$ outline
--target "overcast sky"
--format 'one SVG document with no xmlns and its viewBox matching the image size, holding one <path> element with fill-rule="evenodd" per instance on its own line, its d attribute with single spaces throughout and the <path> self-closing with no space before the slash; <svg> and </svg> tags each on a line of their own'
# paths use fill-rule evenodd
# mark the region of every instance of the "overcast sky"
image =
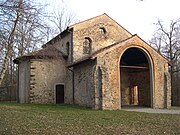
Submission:
<svg viewBox="0 0 180 135">
<path fill-rule="evenodd" d="M 157 18 L 163 20 L 167 25 L 170 20 L 175 20 L 179 18 L 180 18 L 180 0 L 126 0 L 63 0 L 64 2 L 67 6 L 69 10 L 75 14 L 76 14 L 76 18 L 80 21 L 82 21 L 90 18 L 96 16 L 106 13 L 121 25 L 127 29 L 127 30 L 133 34 L 137 34 L 146 41 L 151 38 L 152 34 L 155 29 L 155 25 L 153 23 L 157 22 Z M 49 0 L 51 1 L 46 0 L 47 3 L 50 3 L 50 6 L 54 9 L 55 9 L 59 8 L 62 3 L 60 1 L 62 0 Z"/>
</svg>

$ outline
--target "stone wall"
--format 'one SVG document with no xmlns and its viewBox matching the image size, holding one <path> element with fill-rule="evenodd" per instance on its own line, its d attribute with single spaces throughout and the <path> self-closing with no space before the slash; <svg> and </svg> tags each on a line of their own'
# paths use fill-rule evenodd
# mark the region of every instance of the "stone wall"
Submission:
<svg viewBox="0 0 180 135">
<path fill-rule="evenodd" d="M 121 106 L 130 105 L 130 77 L 129 79 L 130 76 L 127 69 L 121 69 Z"/>
<path fill-rule="evenodd" d="M 64 59 L 63 58 L 61 59 L 39 59 L 31 60 L 30 63 L 30 102 L 33 103 L 56 103 L 55 86 L 58 84 L 64 84 L 65 86 L 66 78 L 66 67 Z M 66 90 L 65 91 L 65 101 L 67 96 L 66 94 Z M 65 88 L 66 89 L 66 85 Z"/>
<path fill-rule="evenodd" d="M 19 85 L 18 83 L 19 90 L 18 95 L 20 104 L 21 103 L 28 103 L 29 101 L 29 94 L 30 86 L 29 88 L 30 84 L 30 65 L 29 61 L 24 61 L 20 63 L 19 62 L 18 68 L 19 72 L 18 81 Z"/>
<path fill-rule="evenodd" d="M 95 106 L 94 104 L 94 109 L 102 109 L 103 104 L 102 100 L 103 102 L 102 88 L 103 85 L 102 82 L 103 77 L 102 79 L 103 73 L 101 67 L 97 66 L 94 66 L 94 71 L 95 69 L 94 76 L 94 92 L 95 90 L 94 95 L 94 100 Z"/>
<path fill-rule="evenodd" d="M 180 106 L 180 87 L 175 87 L 174 89 L 172 99 L 173 97 L 173 101 L 172 105 L 175 106 Z"/>
<path fill-rule="evenodd" d="M 0 101 L 17 101 L 17 85 L 11 85 L 13 86 L 1 87 L 0 88 Z"/>
<path fill-rule="evenodd" d="M 174 74 L 173 82 L 172 93 L 172 105 L 175 106 L 180 106 L 180 84 L 179 82 L 180 78 L 179 80 L 180 76 L 180 72 L 179 74 L 178 72 Z"/>
<path fill-rule="evenodd" d="M 67 65 L 68 64 L 72 62 L 72 56 L 73 54 L 72 49 L 73 45 L 72 38 L 72 32 L 71 34 L 70 32 L 65 35 L 66 36 L 59 37 L 58 41 L 57 39 L 55 43 L 53 43 L 53 46 L 56 46 L 57 50 L 58 49 L 65 54 L 69 55 L 68 56 L 67 63 L 68 61 Z"/>
<path fill-rule="evenodd" d="M 58 84 L 65 84 L 65 103 L 73 103 L 73 83 L 74 85 L 74 103 L 100 109 L 121 109 L 121 104 L 128 105 L 130 101 L 127 96 L 124 96 L 121 102 L 121 96 L 126 90 L 121 91 L 121 88 L 128 89 L 126 95 L 130 94 L 127 86 L 131 85 L 129 81 L 129 76 L 135 76 L 142 79 L 133 79 L 134 83 L 140 86 L 140 90 L 142 95 L 140 104 L 149 106 L 151 103 L 151 107 L 156 108 L 169 108 L 171 105 L 171 93 L 170 78 L 168 70 L 168 61 L 160 55 L 150 46 L 137 36 L 133 36 L 126 30 L 105 14 L 94 18 L 87 21 L 81 22 L 69 27 L 73 29 L 73 34 L 69 32 L 54 39 L 51 44 L 54 45 L 64 53 L 69 55 L 67 61 L 63 59 L 32 59 L 30 61 L 25 61 L 19 64 L 19 94 L 20 102 L 43 103 L 56 103 L 55 86 Z M 147 57 L 149 64 L 149 74 L 145 73 L 133 74 L 126 72 L 120 73 L 120 61 L 121 57 L 126 50 L 127 49 L 133 47 L 140 49 Z M 83 45 L 85 38 L 90 38 L 92 43 L 92 53 L 103 48 L 104 49 L 91 56 L 93 57 L 90 58 L 95 59 L 80 63 L 71 69 L 65 68 L 72 62 L 89 54 L 83 54 Z M 120 81 L 122 76 L 125 76 L 122 85 Z M 146 76 L 147 81 L 142 80 Z M 68 50 L 67 44 L 69 44 L 69 48 Z M 147 96 L 147 100 L 143 97 Z M 74 73 L 74 80 L 73 77 L 73 71 Z M 151 94 L 151 100 L 149 98 Z"/>
<path fill-rule="evenodd" d="M 72 37 L 73 35 L 71 31 L 67 32 L 66 33 L 64 36 L 59 37 L 59 38 L 53 45 L 58 49 L 65 54 L 69 55 L 68 56 L 66 60 L 66 64 L 64 68 L 71 64 L 73 61 L 73 43 L 72 39 L 74 37 Z M 72 68 L 66 68 L 66 72 L 65 87 L 65 98 L 64 96 L 65 103 L 73 103 L 73 73 Z"/>
<path fill-rule="evenodd" d="M 80 64 L 79 65 L 74 67 L 74 82 L 75 89 L 74 93 L 75 99 L 75 104 L 77 104 L 94 108 L 94 82 L 93 78 L 94 72 L 93 68 L 95 64 L 95 62 L 93 61 L 88 61 L 88 62 Z"/>
<path fill-rule="evenodd" d="M 65 94 L 66 94 L 65 97 L 65 103 L 72 104 L 74 102 L 73 99 L 73 91 L 74 90 L 73 86 L 74 88 L 73 83 L 74 79 L 73 78 L 73 69 L 72 68 L 68 69 L 67 67 L 66 72 L 66 81 Z"/>
<path fill-rule="evenodd" d="M 151 98 L 152 106 L 150 107 L 157 108 L 169 108 L 171 105 L 171 95 L 170 80 L 168 70 L 168 61 L 160 55 L 152 48 L 144 42 L 139 38 L 139 37 L 135 36 L 134 37 L 124 42 L 117 44 L 113 46 L 109 49 L 103 51 L 95 56 L 93 57 L 97 57 L 97 66 L 101 67 L 103 72 L 102 79 L 102 91 L 103 99 L 102 103 L 103 109 L 120 109 L 121 107 L 121 103 L 120 96 L 121 98 L 120 87 L 121 89 L 120 82 L 120 77 L 119 66 L 121 57 L 124 51 L 128 48 L 132 47 L 136 47 L 142 50 L 146 55 L 150 64 L 150 89 L 152 93 L 152 100 Z M 165 76 L 165 72 L 167 77 L 166 82 L 164 78 Z M 165 88 L 166 85 L 166 90 Z"/>
<path fill-rule="evenodd" d="M 72 26 L 74 31 L 73 32 L 73 53 L 74 51 L 73 57 L 75 61 L 80 58 L 86 55 L 87 54 L 83 54 L 83 43 L 85 38 L 87 37 L 91 39 L 92 43 L 92 53 L 100 49 L 119 41 L 121 41 L 131 36 L 132 35 L 128 32 L 113 20 L 106 15 L 104 13 L 104 15 L 91 19 L 87 21 L 81 22 L 77 24 Z M 106 30 L 103 32 L 102 32 L 103 30 L 102 29 Z"/>
<path fill-rule="evenodd" d="M 134 84 L 138 86 L 138 92 L 139 96 L 138 94 L 139 104 L 137 105 L 142 106 L 151 107 L 151 98 L 150 83 L 150 73 L 149 71 L 145 71 L 141 70 L 143 71 L 135 72 L 130 73 L 131 80 L 131 84 Z"/>
</svg>

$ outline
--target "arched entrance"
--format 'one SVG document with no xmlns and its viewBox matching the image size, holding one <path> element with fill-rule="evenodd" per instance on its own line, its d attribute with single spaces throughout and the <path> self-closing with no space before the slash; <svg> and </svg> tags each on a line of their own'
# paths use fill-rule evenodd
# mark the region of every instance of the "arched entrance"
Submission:
<svg viewBox="0 0 180 135">
<path fill-rule="evenodd" d="M 123 54 L 120 61 L 120 83 L 121 89 L 120 87 L 121 95 L 121 107 L 128 106 L 138 106 L 151 107 L 152 105 L 152 91 L 151 68 L 152 68 L 148 57 L 146 53 L 140 49 L 135 47 L 134 47 L 127 49 Z"/>
</svg>

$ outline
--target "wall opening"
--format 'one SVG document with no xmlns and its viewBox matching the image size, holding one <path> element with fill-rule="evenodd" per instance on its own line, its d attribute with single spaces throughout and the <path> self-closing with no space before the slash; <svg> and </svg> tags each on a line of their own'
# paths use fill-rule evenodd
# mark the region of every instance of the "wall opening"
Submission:
<svg viewBox="0 0 180 135">
<path fill-rule="evenodd" d="M 69 50 L 70 45 L 68 41 L 66 44 L 66 49 L 67 55 L 71 54 L 69 52 L 70 48 Z"/>
<path fill-rule="evenodd" d="M 131 104 L 134 105 L 138 105 L 139 100 L 138 99 L 138 90 L 139 92 L 138 86 L 134 85 L 136 86 L 133 86 L 130 88 L 131 92 L 130 99 L 131 97 Z"/>
<path fill-rule="evenodd" d="M 107 31 L 106 30 L 104 27 L 100 27 L 99 30 L 101 34 L 106 34 Z"/>
<path fill-rule="evenodd" d="M 90 54 L 91 53 L 92 45 L 92 40 L 88 37 L 87 36 L 84 40 L 83 45 L 83 54 Z"/>
<path fill-rule="evenodd" d="M 120 90 L 121 94 L 121 107 L 128 106 L 136 106 L 151 107 L 151 101 L 152 103 L 151 97 L 152 99 L 151 88 L 153 87 L 149 86 L 153 83 L 151 83 L 150 74 L 151 74 L 150 69 L 151 68 L 148 60 L 146 55 L 142 50 L 138 48 L 133 47 L 128 49 L 123 53 L 123 54 L 120 61 L 120 81 L 121 79 L 120 86 L 121 86 Z"/>
<path fill-rule="evenodd" d="M 63 104 L 64 102 L 64 85 L 60 84 L 58 85 L 56 85 L 56 104 Z"/>
</svg>

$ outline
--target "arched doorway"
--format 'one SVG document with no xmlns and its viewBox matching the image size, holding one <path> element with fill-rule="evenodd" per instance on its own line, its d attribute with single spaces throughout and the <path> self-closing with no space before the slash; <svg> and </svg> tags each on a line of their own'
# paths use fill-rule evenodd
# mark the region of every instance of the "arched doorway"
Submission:
<svg viewBox="0 0 180 135">
<path fill-rule="evenodd" d="M 152 68 L 150 62 L 150 61 L 146 53 L 142 50 L 138 48 L 134 47 L 127 49 L 123 54 L 120 61 L 120 83 L 121 89 L 120 87 L 121 95 L 121 107 L 128 106 L 138 106 L 151 107 L 152 105 L 152 91 L 151 68 Z"/>
</svg>

